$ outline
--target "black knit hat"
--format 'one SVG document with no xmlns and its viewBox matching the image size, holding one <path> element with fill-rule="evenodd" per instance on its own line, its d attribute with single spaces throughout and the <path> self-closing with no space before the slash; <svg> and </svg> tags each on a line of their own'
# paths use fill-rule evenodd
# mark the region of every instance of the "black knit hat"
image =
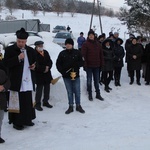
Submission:
<svg viewBox="0 0 150 150">
<path fill-rule="evenodd" d="M 91 33 L 92 34 L 95 36 L 95 33 L 91 28 L 89 32 L 88 33 L 88 37 Z"/>
<path fill-rule="evenodd" d="M 68 44 L 74 45 L 74 43 L 73 39 L 69 38 L 67 40 L 66 38 L 65 45 Z"/>
<path fill-rule="evenodd" d="M 42 45 L 45 43 L 42 41 L 36 41 L 34 44 L 35 46 Z"/>
<path fill-rule="evenodd" d="M 28 34 L 25 30 L 24 28 L 19 29 L 21 30 L 16 31 L 16 35 L 18 39 L 27 39 L 29 35 Z"/>
</svg>

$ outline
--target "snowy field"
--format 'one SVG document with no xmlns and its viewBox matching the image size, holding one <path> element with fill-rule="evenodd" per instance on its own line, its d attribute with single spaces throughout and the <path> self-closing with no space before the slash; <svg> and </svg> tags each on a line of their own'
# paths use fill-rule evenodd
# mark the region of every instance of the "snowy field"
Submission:
<svg viewBox="0 0 150 150">
<path fill-rule="evenodd" d="M 18 131 L 8 124 L 8 120 L 7 113 L 5 113 L 5 117 L 3 121 L 2 136 L 6 142 L 0 145 L 0 150 L 73 150 L 150 150 L 150 93 L 149 95 L 150 87 L 145 85 L 143 79 L 141 79 L 142 86 L 135 85 L 137 84 L 129 85 L 129 78 L 127 77 L 126 64 L 125 65 L 122 72 L 121 87 L 115 87 L 113 81 L 112 81 L 110 85 L 113 89 L 109 94 L 104 91 L 104 86 L 100 86 L 101 94 L 105 101 L 100 101 L 94 98 L 93 102 L 89 101 L 86 90 L 86 74 L 81 67 L 81 103 L 86 112 L 85 115 L 75 111 L 67 116 L 65 112 L 68 107 L 66 92 L 62 78 L 56 85 L 51 85 L 50 102 L 54 107 L 51 109 L 46 108 L 41 112 L 36 111 L 36 119 L 34 120 L 35 126 L 31 127 L 27 127 L 22 131 Z M 41 12 L 34 18 L 30 11 L 24 11 L 20 10 L 15 12 L 12 14 L 18 18 L 16 19 L 20 19 L 23 12 L 26 19 L 39 18 L 42 23 L 48 23 L 51 25 L 51 29 L 57 25 L 69 25 L 76 39 L 82 30 L 86 36 L 89 29 L 90 19 L 90 15 L 77 14 L 72 18 L 70 14 L 64 13 L 63 17 L 59 17 L 54 13 L 46 13 L 45 17 Z M 53 61 L 52 73 L 54 78 L 60 75 L 56 69 L 55 63 L 58 55 L 62 48 L 52 42 L 52 37 L 54 33 L 41 32 L 41 34 L 45 43 L 45 47 L 49 52 Z M 117 18 L 102 17 L 103 30 L 108 36 L 108 34 L 113 26 L 116 30 L 120 28 L 120 37 L 124 39 L 127 31 L 126 27 L 122 25 Z M 98 17 L 94 17 L 93 25 L 96 25 L 98 35 L 99 33 L 99 22 Z M 6 9 L 1 14 L 3 19 L 9 13 Z M 93 98 L 95 95 L 94 88 L 93 90 Z"/>
</svg>

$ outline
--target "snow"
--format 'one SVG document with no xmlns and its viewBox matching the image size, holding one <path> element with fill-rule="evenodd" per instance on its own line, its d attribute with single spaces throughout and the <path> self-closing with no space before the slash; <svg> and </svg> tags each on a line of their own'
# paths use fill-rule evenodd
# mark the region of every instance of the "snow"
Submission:
<svg viewBox="0 0 150 150">
<path fill-rule="evenodd" d="M 96 99 L 92 102 L 88 101 L 86 89 L 86 74 L 81 67 L 81 103 L 86 112 L 85 115 L 75 111 L 67 116 L 65 112 L 68 107 L 67 95 L 62 78 L 55 85 L 51 85 L 50 98 L 50 103 L 54 106 L 52 109 L 44 108 L 43 112 L 36 111 L 36 119 L 34 120 L 35 126 L 31 127 L 27 127 L 22 131 L 18 131 L 13 129 L 12 125 L 8 124 L 8 118 L 6 113 L 3 121 L 2 132 L 2 136 L 6 142 L 0 145 L 1 150 L 43 150 L 120 150 L 150 150 L 150 141 L 149 143 L 150 135 L 150 103 L 149 86 L 144 86 L 144 80 L 141 79 L 142 86 L 135 85 L 137 84 L 129 85 L 129 80 L 126 69 L 126 63 L 122 70 L 121 87 L 115 87 L 112 80 L 110 87 L 114 88 L 111 93 L 106 93 L 103 86 L 100 86 L 101 94 L 105 101 L 100 101 Z M 76 39 L 82 30 L 86 36 L 89 29 L 90 19 L 90 15 L 77 14 L 72 18 L 70 14 L 64 13 L 63 17 L 59 17 L 54 13 L 46 13 L 45 17 L 41 12 L 35 17 L 33 17 L 30 11 L 17 10 L 12 14 L 21 20 L 21 14 L 25 13 L 25 19 L 39 18 L 43 23 L 50 23 L 51 29 L 57 25 L 69 25 Z M 62 49 L 61 47 L 52 42 L 54 34 L 55 33 L 41 32 L 41 34 L 45 43 L 45 47 L 49 52 L 53 61 L 52 73 L 54 78 L 60 76 L 60 75 L 55 66 L 56 60 L 59 53 Z M 116 30 L 120 28 L 120 37 L 125 38 L 124 34 L 127 30 L 126 26 L 122 25 L 117 18 L 102 17 L 103 28 L 107 36 L 113 26 Z M 96 25 L 97 30 L 95 31 L 99 32 L 98 27 L 99 22 L 98 17 L 94 17 L 93 24 Z M 7 10 L 3 10 L 2 17 L 5 18 Z M 95 96 L 94 87 L 93 89 L 93 97 Z"/>
</svg>

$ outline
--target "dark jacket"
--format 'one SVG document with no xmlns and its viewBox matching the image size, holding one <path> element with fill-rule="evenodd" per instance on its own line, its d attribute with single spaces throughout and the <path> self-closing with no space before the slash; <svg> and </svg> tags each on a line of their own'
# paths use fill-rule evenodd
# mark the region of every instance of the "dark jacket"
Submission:
<svg viewBox="0 0 150 150">
<path fill-rule="evenodd" d="M 4 92 L 7 91 L 9 89 L 10 85 L 10 81 L 8 77 L 5 72 L 6 71 L 4 71 L 0 69 L 0 85 L 3 85 L 5 89 L 4 91 L 0 92 L 0 110 L 2 110 L 6 109 L 7 105 L 6 93 Z"/>
<path fill-rule="evenodd" d="M 104 64 L 102 68 L 102 71 L 113 71 L 114 67 L 114 53 L 112 48 L 109 48 L 109 49 L 105 46 L 103 46 L 103 52 L 104 60 Z"/>
<path fill-rule="evenodd" d="M 130 48 L 130 47 L 132 44 L 132 43 L 131 39 L 127 39 L 125 45 L 126 56 L 125 57 L 125 62 L 129 63 L 128 62 L 129 59 L 128 58 L 128 52 Z"/>
<path fill-rule="evenodd" d="M 79 68 L 83 66 L 83 61 L 81 53 L 79 50 L 72 49 L 70 50 L 64 50 L 60 52 L 57 59 L 56 64 L 58 70 L 62 75 L 65 78 L 71 78 L 70 75 L 70 74 L 72 71 L 76 72 L 76 77 L 79 77 Z"/>
<path fill-rule="evenodd" d="M 84 58 L 85 64 L 84 62 L 84 67 L 94 67 L 92 68 L 98 67 L 102 67 L 104 62 L 103 55 L 102 47 L 101 46 L 99 42 L 95 40 L 86 39 L 88 40 L 83 44 L 81 49 L 82 55 Z"/>
<path fill-rule="evenodd" d="M 145 48 L 146 57 L 146 61 L 147 65 L 146 63 L 146 68 L 145 81 L 150 82 L 150 43 L 148 44 L 147 44 Z"/>
<path fill-rule="evenodd" d="M 36 80 L 36 84 L 50 84 L 50 83 L 52 79 L 51 71 L 50 70 L 52 66 L 52 64 L 53 64 L 49 54 L 45 49 L 44 52 L 44 56 L 42 56 L 39 52 L 35 50 L 36 52 L 36 65 L 35 74 Z M 49 71 L 45 73 L 44 72 L 46 68 L 46 66 L 49 66 Z"/>
<path fill-rule="evenodd" d="M 121 45 L 115 44 L 114 51 L 114 67 L 123 67 L 124 63 L 123 65 L 123 59 L 125 55 L 124 49 Z"/>
<path fill-rule="evenodd" d="M 129 49 L 128 51 L 128 55 L 127 58 L 128 56 L 129 70 L 141 70 L 141 63 L 142 53 L 142 49 L 140 45 L 138 44 L 132 45 L 134 44 L 132 44 Z M 133 55 L 136 55 L 137 57 L 137 59 L 133 59 Z"/>
<path fill-rule="evenodd" d="M 19 92 L 20 90 L 22 79 L 23 71 L 24 61 L 19 61 L 18 56 L 21 52 L 21 51 L 17 46 L 15 43 L 14 45 L 10 46 L 5 49 L 4 61 L 6 65 L 8 68 L 9 73 L 9 77 L 11 82 L 10 90 L 17 91 Z M 34 49 L 28 46 L 25 46 L 25 48 L 27 52 L 28 57 L 29 65 L 31 65 L 36 62 L 36 58 L 35 51 Z M 33 84 L 33 87 L 35 87 L 35 80 L 34 71 L 31 70 L 31 76 Z"/>
</svg>

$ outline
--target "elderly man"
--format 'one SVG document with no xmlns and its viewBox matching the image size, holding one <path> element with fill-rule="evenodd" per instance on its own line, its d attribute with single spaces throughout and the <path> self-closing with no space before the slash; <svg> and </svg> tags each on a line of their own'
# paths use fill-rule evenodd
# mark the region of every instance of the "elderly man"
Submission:
<svg viewBox="0 0 150 150">
<path fill-rule="evenodd" d="M 4 57 L 4 61 L 9 71 L 9 77 L 11 82 L 10 91 L 10 104 L 12 100 L 12 95 L 14 95 L 14 93 L 17 93 L 16 99 L 18 99 L 19 106 L 18 110 L 13 112 L 9 112 L 9 123 L 13 123 L 13 127 L 18 130 L 20 130 L 24 129 L 24 125 L 27 126 L 33 126 L 34 124 L 31 119 L 35 119 L 35 111 L 33 107 L 32 100 L 32 92 L 34 88 L 34 71 L 36 62 L 36 58 L 35 51 L 34 49 L 26 45 L 28 34 L 25 30 L 26 29 L 22 28 L 16 32 L 17 40 L 15 44 L 6 48 Z"/>
</svg>

